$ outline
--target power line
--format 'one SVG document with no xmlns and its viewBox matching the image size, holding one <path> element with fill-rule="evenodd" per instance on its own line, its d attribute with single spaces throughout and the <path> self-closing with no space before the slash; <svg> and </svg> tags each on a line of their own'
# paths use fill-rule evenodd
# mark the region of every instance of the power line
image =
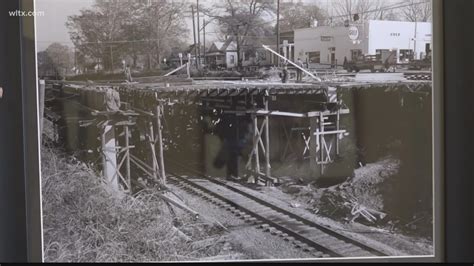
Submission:
<svg viewBox="0 0 474 266">
<path fill-rule="evenodd" d="M 388 6 L 381 8 L 359 12 L 356 14 L 365 14 L 378 12 L 396 9 L 423 4 L 428 4 L 430 1 L 423 1 L 419 2 L 406 4 L 401 4 L 399 3 Z M 131 43 L 150 42 L 154 41 L 158 41 L 161 39 L 145 39 L 141 40 L 127 40 L 113 41 L 91 42 L 82 42 L 79 44 L 110 44 Z M 345 14 L 343 15 L 331 16 L 326 19 L 343 18 L 349 16 L 353 14 Z M 276 22 L 276 20 L 270 20 L 265 22 L 254 24 L 259 26 L 273 22 Z M 270 36 L 264 37 L 256 35 L 247 35 L 244 37 L 250 37 L 271 38 L 275 38 Z M 75 42 L 53 41 L 59 43 L 70 44 Z M 39 43 L 51 43 L 51 41 L 36 41 Z M 207 32 L 216 34 L 220 32 Z M 243 37 L 245 36 L 240 36 Z"/>
<path fill-rule="evenodd" d="M 423 4 L 427 4 L 430 2 L 428 1 L 424 1 L 420 2 L 414 3 L 400 5 L 399 3 L 389 6 L 377 9 L 369 10 L 361 12 L 355 12 L 360 15 L 362 14 L 366 14 L 384 11 L 396 9 L 406 7 L 418 5 Z M 327 19 L 339 18 L 342 18 L 347 17 L 352 15 L 354 14 L 345 14 L 343 15 L 332 16 Z"/>
</svg>

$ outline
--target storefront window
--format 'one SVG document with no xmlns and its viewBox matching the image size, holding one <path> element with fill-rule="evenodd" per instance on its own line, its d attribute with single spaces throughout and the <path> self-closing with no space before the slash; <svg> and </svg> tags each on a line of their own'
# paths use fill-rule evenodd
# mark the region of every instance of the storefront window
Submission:
<svg viewBox="0 0 474 266">
<path fill-rule="evenodd" d="M 311 63 L 320 63 L 320 52 L 318 51 L 314 52 L 308 52 L 308 62 Z"/>
<path fill-rule="evenodd" d="M 352 60 L 356 60 L 360 57 L 362 56 L 362 50 L 360 49 L 354 49 L 352 50 L 351 51 L 351 58 Z"/>
</svg>

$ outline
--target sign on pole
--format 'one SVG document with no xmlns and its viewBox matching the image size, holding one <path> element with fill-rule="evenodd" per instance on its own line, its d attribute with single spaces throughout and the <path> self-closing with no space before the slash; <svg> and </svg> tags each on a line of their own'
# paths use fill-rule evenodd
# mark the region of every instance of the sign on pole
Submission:
<svg viewBox="0 0 474 266">
<path fill-rule="evenodd" d="M 354 41 L 358 39 L 359 37 L 359 31 L 357 27 L 355 26 L 351 26 L 349 29 L 349 38 Z"/>
</svg>

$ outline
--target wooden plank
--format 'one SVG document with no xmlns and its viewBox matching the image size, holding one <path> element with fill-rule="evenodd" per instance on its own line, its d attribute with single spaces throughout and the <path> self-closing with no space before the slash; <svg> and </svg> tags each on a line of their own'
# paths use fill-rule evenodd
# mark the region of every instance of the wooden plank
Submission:
<svg viewBox="0 0 474 266">
<path fill-rule="evenodd" d="M 169 76 L 178 71 L 188 66 L 186 65 L 188 64 L 184 65 L 183 65 L 171 71 L 164 75 L 165 77 Z"/>
<path fill-rule="evenodd" d="M 127 125 L 124 127 L 125 133 L 125 137 L 126 155 L 125 153 L 126 159 L 126 181 L 128 188 L 130 191 L 132 190 L 131 185 L 131 177 L 130 158 L 130 152 L 129 139 L 130 135 L 129 128 Z"/>
<path fill-rule="evenodd" d="M 159 166 L 161 173 L 161 177 L 164 185 L 165 183 L 166 185 L 166 176 L 164 166 L 164 154 L 163 150 L 164 150 L 163 144 L 162 131 L 162 127 L 161 120 L 163 113 L 162 115 L 162 110 L 163 106 L 161 105 L 157 105 L 156 109 L 157 129 L 158 133 L 159 153 Z"/>
<path fill-rule="evenodd" d="M 271 175 L 270 156 L 270 138 L 269 133 L 270 135 L 269 128 L 269 116 L 265 116 L 265 155 L 266 165 L 265 169 L 266 171 L 266 175 L 269 177 Z M 268 112 L 269 106 L 269 100 L 267 96 L 264 100 L 265 108 Z"/>
</svg>

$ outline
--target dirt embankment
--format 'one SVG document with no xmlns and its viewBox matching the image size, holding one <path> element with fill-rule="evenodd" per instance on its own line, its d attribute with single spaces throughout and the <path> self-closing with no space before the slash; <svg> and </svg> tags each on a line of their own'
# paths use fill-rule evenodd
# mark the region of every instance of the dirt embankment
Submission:
<svg viewBox="0 0 474 266">
<path fill-rule="evenodd" d="M 94 171 L 84 164 L 71 157 L 67 157 L 54 150 L 43 148 L 42 157 L 42 184 L 44 247 L 45 262 L 115 262 L 180 261 L 196 260 L 225 255 L 227 244 L 221 236 L 223 229 L 212 223 L 194 220 L 189 216 L 177 210 L 175 218 L 168 206 L 152 192 L 144 191 L 135 197 L 110 192 Z"/>
<path fill-rule="evenodd" d="M 327 187 L 320 186 L 317 181 L 305 184 L 297 180 L 288 180 L 281 186 L 281 190 L 289 195 L 304 208 L 314 213 L 342 222 L 351 222 L 355 221 L 369 226 L 412 236 L 420 236 L 428 241 L 432 238 L 432 214 L 425 210 L 421 209 L 408 219 L 399 215 L 394 203 L 399 202 L 397 208 L 403 208 L 403 195 L 398 193 L 397 185 L 402 174 L 401 160 L 391 157 L 385 157 L 374 163 L 370 163 L 355 170 L 352 176 L 340 181 L 338 184 Z"/>
</svg>

